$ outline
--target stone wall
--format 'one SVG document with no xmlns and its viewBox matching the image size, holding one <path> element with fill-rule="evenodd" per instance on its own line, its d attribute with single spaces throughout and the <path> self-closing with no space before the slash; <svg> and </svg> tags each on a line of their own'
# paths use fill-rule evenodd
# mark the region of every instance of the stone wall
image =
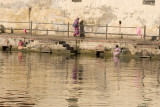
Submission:
<svg viewBox="0 0 160 107">
<path fill-rule="evenodd" d="M 159 56 L 160 54 L 160 42 L 156 41 L 145 41 L 147 42 L 141 41 L 141 42 L 129 40 L 128 41 L 122 40 L 103 40 L 85 39 L 87 40 L 81 39 L 74 39 L 70 40 L 69 38 L 65 40 L 61 39 L 63 38 L 56 39 L 58 38 L 52 38 L 52 40 L 46 39 L 35 39 L 37 38 L 31 39 L 34 37 L 26 37 L 26 38 L 18 36 L 11 35 L 9 36 L 1 36 L 0 39 L 0 46 L 3 46 L 12 45 L 12 47 L 16 50 L 18 50 L 18 46 L 19 40 L 27 41 L 31 40 L 27 45 L 27 46 L 23 48 L 27 51 L 42 51 L 42 49 L 49 51 L 51 50 L 55 52 L 55 51 L 59 51 L 62 53 L 68 52 L 71 50 L 67 50 L 67 47 L 64 47 L 63 44 L 60 44 L 60 41 L 65 41 L 65 43 L 77 50 L 81 53 L 91 53 L 95 54 L 96 50 L 99 49 L 105 52 L 109 52 L 107 54 L 113 55 L 112 54 L 113 50 L 117 44 L 121 48 L 123 48 L 123 51 L 125 55 L 132 55 L 139 56 L 143 54 L 144 53 L 148 55 L 149 56 Z"/>
<path fill-rule="evenodd" d="M 0 9 L 1 21 L 15 21 L 20 22 L 18 21 L 26 22 L 31 21 L 36 22 L 63 23 L 73 23 L 74 19 L 77 17 L 84 21 L 85 24 L 101 25 L 105 25 L 107 24 L 115 26 L 119 26 L 119 21 L 123 22 L 122 23 L 122 26 L 135 26 L 135 27 L 147 25 L 147 35 L 158 35 L 159 31 L 158 32 L 158 27 L 160 24 L 160 11 L 159 9 L 160 1 L 156 0 L 154 5 L 145 5 L 143 4 L 143 0 L 120 0 L 122 1 L 116 0 L 80 0 L 80 2 L 73 2 L 73 0 L 11 0 L 1 0 L 0 3 Z M 29 24 L 4 24 L 5 27 L 24 28 L 29 28 Z M 61 28 L 51 25 L 34 25 L 33 28 L 52 29 L 59 29 Z M 116 29 L 109 29 L 110 32 L 114 31 L 118 32 L 120 30 Z M 129 32 L 133 33 L 136 33 L 136 29 L 133 29 Z M 123 32 L 127 31 L 127 29 L 126 28 Z M 62 29 L 67 29 L 64 27 L 62 27 Z M 92 29 L 87 29 L 90 30 Z"/>
</svg>

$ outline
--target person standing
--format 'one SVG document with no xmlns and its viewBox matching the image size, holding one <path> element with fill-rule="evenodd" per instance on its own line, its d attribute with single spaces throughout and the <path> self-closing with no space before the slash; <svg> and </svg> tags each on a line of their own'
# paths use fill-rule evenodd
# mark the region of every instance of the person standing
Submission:
<svg viewBox="0 0 160 107">
<path fill-rule="evenodd" d="M 75 38 L 78 34 L 79 36 L 79 18 L 76 18 L 74 22 L 73 26 L 75 30 L 74 34 L 73 35 Z"/>
<path fill-rule="evenodd" d="M 117 44 L 116 47 L 113 51 L 113 55 L 114 57 L 118 55 L 120 55 L 118 54 L 122 51 L 121 50 Z"/>
<path fill-rule="evenodd" d="M 83 25 L 84 21 L 82 19 L 80 22 L 80 37 L 85 37 L 84 24 Z"/>
<path fill-rule="evenodd" d="M 137 35 L 141 37 L 142 40 L 143 36 L 141 33 L 141 28 L 139 27 L 137 27 Z"/>
</svg>

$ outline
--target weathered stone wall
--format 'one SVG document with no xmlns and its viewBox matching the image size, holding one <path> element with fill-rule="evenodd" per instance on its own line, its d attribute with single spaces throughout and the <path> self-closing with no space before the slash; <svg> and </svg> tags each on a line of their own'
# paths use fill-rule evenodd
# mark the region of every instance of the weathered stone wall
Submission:
<svg viewBox="0 0 160 107">
<path fill-rule="evenodd" d="M 16 21 L 29 22 L 27 21 L 31 20 L 34 22 L 41 22 L 62 23 L 69 23 L 67 22 L 73 23 L 73 21 L 77 16 L 87 24 L 100 25 L 104 25 L 108 24 L 111 25 L 118 26 L 120 21 L 122 22 L 122 26 L 142 26 L 146 25 L 147 27 L 147 34 L 150 35 L 158 35 L 158 28 L 157 28 L 160 24 L 160 11 L 159 9 L 160 1 L 156 0 L 154 5 L 145 5 L 143 4 L 143 0 L 93 0 L 81 0 L 81 2 L 72 2 L 72 0 L 1 0 L 0 3 L 0 11 L 1 21 Z M 4 24 L 5 27 L 28 28 L 29 28 L 29 24 Z M 33 25 L 34 28 L 52 29 L 55 27 L 52 25 Z M 114 31 L 113 30 L 118 32 L 118 29 L 109 29 L 110 31 Z M 135 33 L 136 31 L 134 28 L 131 32 L 131 33 Z"/>
</svg>

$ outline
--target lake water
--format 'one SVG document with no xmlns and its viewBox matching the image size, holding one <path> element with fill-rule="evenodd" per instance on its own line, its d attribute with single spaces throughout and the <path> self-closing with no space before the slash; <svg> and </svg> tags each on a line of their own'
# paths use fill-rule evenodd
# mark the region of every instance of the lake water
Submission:
<svg viewBox="0 0 160 107">
<path fill-rule="evenodd" d="M 160 61 L 156 60 L 133 58 L 126 58 L 122 57 L 120 58 L 114 57 L 104 58 L 100 58 L 85 56 L 74 56 L 56 55 L 45 53 L 27 53 L 15 52 L 9 53 L 5 52 L 0 52 L 0 107 L 10 106 L 15 107 L 21 106 L 28 107 L 159 107 L 160 105 L 159 98 L 160 100 Z"/>
</svg>

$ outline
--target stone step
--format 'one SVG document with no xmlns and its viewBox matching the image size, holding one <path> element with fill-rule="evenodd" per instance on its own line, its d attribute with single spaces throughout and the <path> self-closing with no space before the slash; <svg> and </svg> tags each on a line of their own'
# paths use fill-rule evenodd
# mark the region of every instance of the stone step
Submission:
<svg viewBox="0 0 160 107">
<path fill-rule="evenodd" d="M 160 49 L 160 46 L 154 45 L 135 45 L 135 48 L 149 48 Z"/>
<path fill-rule="evenodd" d="M 59 44 L 63 44 L 61 45 L 66 48 L 66 49 L 70 51 L 70 53 L 72 53 L 77 54 L 77 50 L 73 50 L 75 49 L 68 44 L 67 45 L 65 41 L 59 41 Z"/>
<path fill-rule="evenodd" d="M 48 47 L 43 47 L 41 50 L 42 53 L 51 53 L 51 49 Z"/>
<path fill-rule="evenodd" d="M 160 45 L 160 42 L 158 41 L 145 41 L 143 42 L 138 42 L 135 44 L 140 45 Z"/>
<path fill-rule="evenodd" d="M 66 47 L 67 50 L 74 50 L 73 47 Z"/>
<path fill-rule="evenodd" d="M 70 45 L 65 43 L 63 43 L 63 47 L 70 47 Z"/>
<path fill-rule="evenodd" d="M 67 42 L 63 41 L 59 41 L 59 44 L 65 44 Z"/>
</svg>

